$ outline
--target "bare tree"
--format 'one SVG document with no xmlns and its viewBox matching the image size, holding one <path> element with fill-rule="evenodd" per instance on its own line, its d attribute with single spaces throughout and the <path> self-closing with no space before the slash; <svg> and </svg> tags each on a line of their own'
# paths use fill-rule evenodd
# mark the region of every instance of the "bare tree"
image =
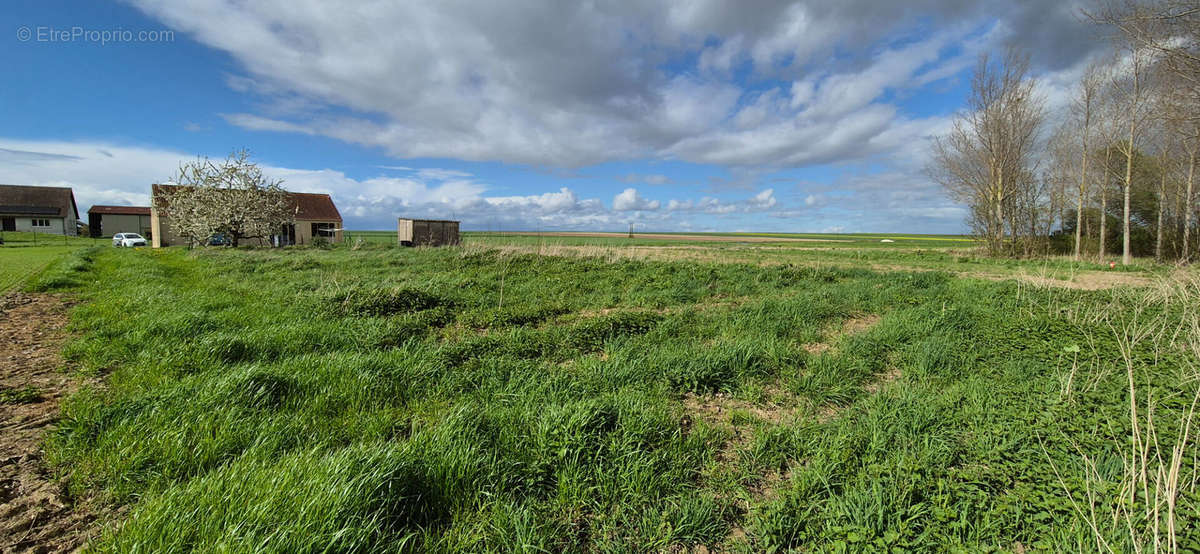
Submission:
<svg viewBox="0 0 1200 554">
<path fill-rule="evenodd" d="M 1181 242 L 1178 259 L 1188 263 L 1191 256 L 1191 237 L 1194 224 L 1195 203 L 1194 182 L 1197 153 L 1200 149 L 1200 99 L 1192 82 L 1188 81 L 1185 75 L 1174 69 L 1170 63 L 1160 63 L 1161 84 L 1159 91 L 1160 114 L 1169 133 L 1166 138 L 1179 149 L 1178 164 L 1182 191 L 1177 189 L 1177 202 L 1176 216 Z"/>
<path fill-rule="evenodd" d="M 1124 52 L 1123 69 L 1112 72 L 1111 86 L 1117 102 L 1120 106 L 1120 115 L 1125 137 L 1113 144 L 1124 158 L 1124 175 L 1120 182 L 1123 195 L 1122 237 L 1122 265 L 1132 264 L 1131 229 L 1131 199 L 1133 186 L 1134 164 L 1149 115 L 1149 89 L 1146 84 L 1147 72 L 1147 52 L 1135 43 L 1129 42 L 1123 45 Z"/>
<path fill-rule="evenodd" d="M 950 133 L 934 141 L 934 153 L 929 172 L 955 198 L 971 206 L 972 226 L 986 238 L 989 251 L 996 255 L 1005 250 L 1006 228 L 1014 233 L 1023 232 L 1023 226 L 1011 220 L 1014 214 L 1005 210 L 1012 207 L 1022 189 L 1035 183 L 1033 149 L 1044 114 L 1044 103 L 1034 93 L 1035 82 L 1029 76 L 1029 58 L 1011 49 L 1000 63 L 994 63 L 987 55 L 981 56 L 973 79 L 966 112 L 957 118 Z"/>
<path fill-rule="evenodd" d="M 1182 235 L 1182 245 L 1181 258 L 1185 263 L 1190 262 L 1191 254 L 1190 236 L 1194 225 L 1194 216 L 1196 211 L 1194 191 L 1194 172 L 1197 160 L 1197 151 L 1200 147 L 1200 128 L 1193 122 L 1189 122 L 1188 129 L 1188 136 L 1184 144 L 1187 152 L 1186 179 L 1186 186 L 1183 203 L 1184 219 Z"/>
<path fill-rule="evenodd" d="M 279 233 L 284 225 L 292 223 L 295 213 L 295 207 L 287 191 L 282 188 L 282 180 L 268 179 L 257 165 L 249 161 L 249 152 L 243 150 L 234 152 L 218 164 L 205 157 L 181 165 L 173 182 L 178 186 L 164 187 L 162 194 L 156 198 L 157 208 L 167 217 L 170 227 L 193 246 L 207 244 L 213 235 L 223 235 L 235 248 L 245 239 L 255 238 L 262 239 Z"/>
<path fill-rule="evenodd" d="M 1144 52 L 1170 84 L 1161 89 L 1173 97 L 1170 117 L 1188 138 L 1181 139 L 1188 161 L 1184 172 L 1187 176 L 1181 201 L 1182 220 L 1182 246 L 1179 254 L 1181 259 L 1189 260 L 1191 256 L 1191 237 L 1194 225 L 1195 201 L 1193 184 L 1195 155 L 1200 137 L 1200 0 L 1098 0 L 1097 9 L 1085 13 L 1095 21 L 1115 29 L 1128 49 L 1137 52 Z"/>
<path fill-rule="evenodd" d="M 1101 91 L 1098 107 L 1098 116 L 1094 124 L 1095 135 L 1102 147 L 1102 159 L 1101 164 L 1102 173 L 1097 190 L 1099 198 L 1099 219 L 1097 260 L 1103 262 L 1108 253 L 1108 209 L 1109 192 L 1114 181 L 1120 181 L 1121 172 L 1114 165 L 1115 143 L 1119 141 L 1122 133 L 1119 114 L 1121 107 L 1114 96 L 1112 88 L 1106 86 Z"/>
<path fill-rule="evenodd" d="M 1092 63 L 1085 72 L 1077 89 L 1073 107 L 1075 119 L 1079 130 L 1080 156 L 1079 176 L 1077 194 L 1074 257 L 1078 261 L 1081 256 L 1084 205 L 1087 199 L 1089 162 L 1092 156 L 1091 147 L 1092 128 L 1096 114 L 1100 91 L 1104 78 L 1102 66 Z"/>
</svg>

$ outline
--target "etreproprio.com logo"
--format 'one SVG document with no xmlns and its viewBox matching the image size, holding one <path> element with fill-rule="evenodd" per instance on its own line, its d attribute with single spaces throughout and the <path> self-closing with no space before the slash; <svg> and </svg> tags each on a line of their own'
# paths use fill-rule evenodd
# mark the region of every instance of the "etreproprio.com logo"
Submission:
<svg viewBox="0 0 1200 554">
<path fill-rule="evenodd" d="M 42 26 L 19 26 L 16 32 L 16 38 L 21 42 L 58 43 L 91 43 L 103 45 L 125 43 L 140 43 L 173 42 L 175 37 L 173 30 L 132 30 L 120 28 L 94 29 L 81 26 L 64 27 Z"/>
</svg>

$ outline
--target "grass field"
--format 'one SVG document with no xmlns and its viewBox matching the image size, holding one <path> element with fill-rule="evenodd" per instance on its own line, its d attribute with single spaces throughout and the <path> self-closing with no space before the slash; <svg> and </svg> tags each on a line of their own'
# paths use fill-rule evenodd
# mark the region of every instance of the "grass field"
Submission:
<svg viewBox="0 0 1200 554">
<path fill-rule="evenodd" d="M 80 334 L 65 353 L 83 372 L 106 376 L 106 386 L 86 388 L 69 401 L 46 455 L 75 491 L 131 508 L 92 544 L 98 552 L 218 551 L 335 552 L 444 551 L 672 551 L 700 545 L 736 551 L 1127 551 L 1175 536 L 1180 549 L 1200 549 L 1200 502 L 1195 434 L 1184 435 L 1198 388 L 1198 281 L 1193 273 L 1177 273 L 1151 287 L 1088 291 L 1030 286 L 1027 282 L 961 278 L 942 271 L 873 271 L 865 268 L 531 253 L 479 244 L 462 248 L 401 249 L 367 245 L 358 250 L 83 250 L 40 275 L 35 289 L 73 291 L 83 300 L 71 323 Z"/>
<path fill-rule="evenodd" d="M 31 277 L 72 252 L 86 245 L 92 245 L 92 240 L 75 237 L 52 236 L 43 234 L 3 232 L 4 244 L 0 246 L 0 295 L 20 286 Z"/>
<path fill-rule="evenodd" d="M 1078 262 L 1066 256 L 1049 257 L 1026 260 L 988 257 L 978 250 L 975 241 L 967 237 L 947 235 L 824 234 L 675 234 L 679 239 L 611 237 L 561 234 L 467 232 L 462 235 L 463 244 L 469 247 L 499 248 L 513 253 L 712 263 L 745 263 L 759 265 L 790 265 L 819 268 L 826 267 L 896 271 L 924 270 L 993 279 L 1023 277 L 1030 281 L 1049 282 L 1085 288 L 1106 288 L 1115 283 L 1144 283 L 1154 276 L 1169 273 L 1174 268 L 1137 258 L 1132 265 L 1109 267 L 1111 258 L 1101 262 L 1092 257 Z M 395 244 L 394 233 L 386 231 L 353 231 L 346 234 L 348 245 L 360 241 L 365 245 L 386 246 Z M 760 239 L 773 236 L 814 242 L 711 242 L 702 239 L 709 236 L 753 236 Z M 879 242 L 888 236 L 891 243 Z"/>
</svg>

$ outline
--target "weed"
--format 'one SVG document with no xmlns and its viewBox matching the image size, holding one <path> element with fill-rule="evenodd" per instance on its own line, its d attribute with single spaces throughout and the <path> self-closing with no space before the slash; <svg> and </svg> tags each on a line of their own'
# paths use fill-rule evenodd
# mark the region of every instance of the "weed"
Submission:
<svg viewBox="0 0 1200 554">
<path fill-rule="evenodd" d="M 35 403 L 40 401 L 42 397 L 42 391 L 37 388 L 32 386 L 28 386 L 17 388 L 0 386 L 0 404 L 22 404 Z"/>
</svg>

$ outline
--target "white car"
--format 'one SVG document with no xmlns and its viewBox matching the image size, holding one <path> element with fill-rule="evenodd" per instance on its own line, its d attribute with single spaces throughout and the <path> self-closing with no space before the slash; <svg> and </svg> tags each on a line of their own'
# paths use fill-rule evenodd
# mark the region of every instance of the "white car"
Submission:
<svg viewBox="0 0 1200 554">
<path fill-rule="evenodd" d="M 145 238 L 136 233 L 118 233 L 113 236 L 113 247 L 128 247 L 147 246 L 147 242 Z"/>
</svg>

